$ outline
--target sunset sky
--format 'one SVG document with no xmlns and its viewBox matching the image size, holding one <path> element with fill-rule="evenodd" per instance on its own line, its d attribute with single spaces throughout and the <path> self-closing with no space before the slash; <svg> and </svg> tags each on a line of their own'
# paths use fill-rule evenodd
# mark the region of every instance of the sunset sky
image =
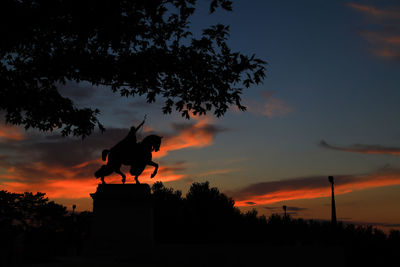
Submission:
<svg viewBox="0 0 400 267">
<path fill-rule="evenodd" d="M 242 113 L 233 108 L 222 118 L 215 118 L 211 114 L 186 120 L 176 113 L 169 115 L 162 114 L 160 101 L 149 105 L 141 98 L 121 98 L 106 87 L 94 87 L 86 83 L 77 84 L 69 83 L 61 89 L 63 95 L 70 97 L 81 107 L 86 106 L 100 108 L 100 119 L 107 129 L 104 134 L 97 132 L 83 140 L 73 137 L 62 138 L 58 132 L 46 133 L 0 124 L 0 189 L 15 192 L 32 191 L 46 192 L 50 199 L 69 206 L 76 203 L 79 210 L 91 210 L 92 201 L 88 194 L 95 192 L 98 183 L 93 174 L 101 165 L 101 151 L 112 146 L 126 135 L 132 125 L 138 125 L 146 113 L 148 118 L 138 137 L 139 141 L 150 132 L 165 136 L 160 151 L 153 154 L 154 160 L 160 164 L 159 174 L 151 180 L 152 167 L 148 167 L 139 180 L 148 183 L 162 181 L 166 186 L 181 190 L 186 193 L 191 183 L 208 181 L 235 200 L 237 206 L 244 210 L 255 208 L 262 214 L 282 213 L 282 205 L 288 206 L 288 212 L 295 218 L 330 219 L 330 187 L 327 176 L 332 175 L 336 178 L 336 203 L 338 220 L 360 223 L 367 223 L 386 228 L 400 228 L 400 1 L 246 1 L 234 1 L 233 12 L 218 11 L 210 16 L 207 5 L 200 5 L 192 19 L 192 28 L 196 32 L 208 25 L 219 23 L 227 24 L 231 26 L 230 44 L 232 49 L 249 55 L 253 54 L 268 62 L 264 84 L 245 90 L 242 99 L 248 110 Z M 105 178 L 107 182 L 120 182 L 120 175 Z M 134 179 L 128 174 L 128 183 Z"/>
</svg>

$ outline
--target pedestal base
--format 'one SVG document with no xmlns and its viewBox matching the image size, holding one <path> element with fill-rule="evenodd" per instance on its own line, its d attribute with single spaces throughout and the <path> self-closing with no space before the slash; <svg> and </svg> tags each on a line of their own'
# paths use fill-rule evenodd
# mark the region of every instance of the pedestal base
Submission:
<svg viewBox="0 0 400 267">
<path fill-rule="evenodd" d="M 146 184 L 100 184 L 95 193 L 91 194 L 93 201 L 93 210 L 92 243 L 105 249 L 115 250 L 121 247 L 127 248 L 148 247 L 152 246 L 154 238 L 153 233 L 153 207 L 151 199 L 150 187 Z"/>
</svg>

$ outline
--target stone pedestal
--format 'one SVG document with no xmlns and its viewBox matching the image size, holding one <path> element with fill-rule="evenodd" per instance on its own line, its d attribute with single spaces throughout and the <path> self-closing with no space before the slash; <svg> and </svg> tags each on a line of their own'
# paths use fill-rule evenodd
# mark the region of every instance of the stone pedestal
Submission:
<svg viewBox="0 0 400 267">
<path fill-rule="evenodd" d="M 92 241 L 98 247 L 114 250 L 123 247 L 128 249 L 138 247 L 148 247 L 153 245 L 153 206 L 151 200 L 150 186 L 146 184 L 99 184 L 96 193 L 91 194 L 93 201 L 93 212 Z"/>
</svg>

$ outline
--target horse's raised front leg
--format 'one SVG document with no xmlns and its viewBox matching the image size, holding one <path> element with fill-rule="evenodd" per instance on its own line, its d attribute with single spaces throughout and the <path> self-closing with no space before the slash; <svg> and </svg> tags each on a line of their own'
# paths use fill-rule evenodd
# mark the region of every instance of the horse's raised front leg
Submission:
<svg viewBox="0 0 400 267">
<path fill-rule="evenodd" d="M 156 163 L 152 161 L 151 160 L 148 164 L 148 165 L 153 166 L 155 167 L 154 172 L 151 174 L 151 178 L 154 178 L 157 173 L 159 165 Z"/>
<path fill-rule="evenodd" d="M 122 170 L 119 169 L 115 171 L 117 173 L 121 175 L 122 177 L 122 183 L 125 184 L 126 178 L 125 174 L 120 171 Z"/>
</svg>

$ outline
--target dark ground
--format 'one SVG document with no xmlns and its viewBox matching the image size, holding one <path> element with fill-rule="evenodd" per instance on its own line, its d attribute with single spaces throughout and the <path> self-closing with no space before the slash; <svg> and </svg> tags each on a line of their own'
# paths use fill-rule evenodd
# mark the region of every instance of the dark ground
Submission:
<svg viewBox="0 0 400 267">
<path fill-rule="evenodd" d="M 33 267 L 43 267 L 58 266 L 62 267 L 79 266 L 91 267 L 100 266 L 141 266 L 145 267 L 160 266 L 266 266 L 350 266 L 350 262 L 346 263 L 345 249 L 340 247 L 276 246 L 250 244 L 225 244 L 199 245 L 170 244 L 166 245 L 157 245 L 150 249 L 139 249 L 135 251 L 120 251 L 111 255 L 106 252 L 100 252 L 99 255 L 83 257 L 69 257 L 57 258 L 52 261 L 46 263 L 23 265 Z"/>
</svg>

